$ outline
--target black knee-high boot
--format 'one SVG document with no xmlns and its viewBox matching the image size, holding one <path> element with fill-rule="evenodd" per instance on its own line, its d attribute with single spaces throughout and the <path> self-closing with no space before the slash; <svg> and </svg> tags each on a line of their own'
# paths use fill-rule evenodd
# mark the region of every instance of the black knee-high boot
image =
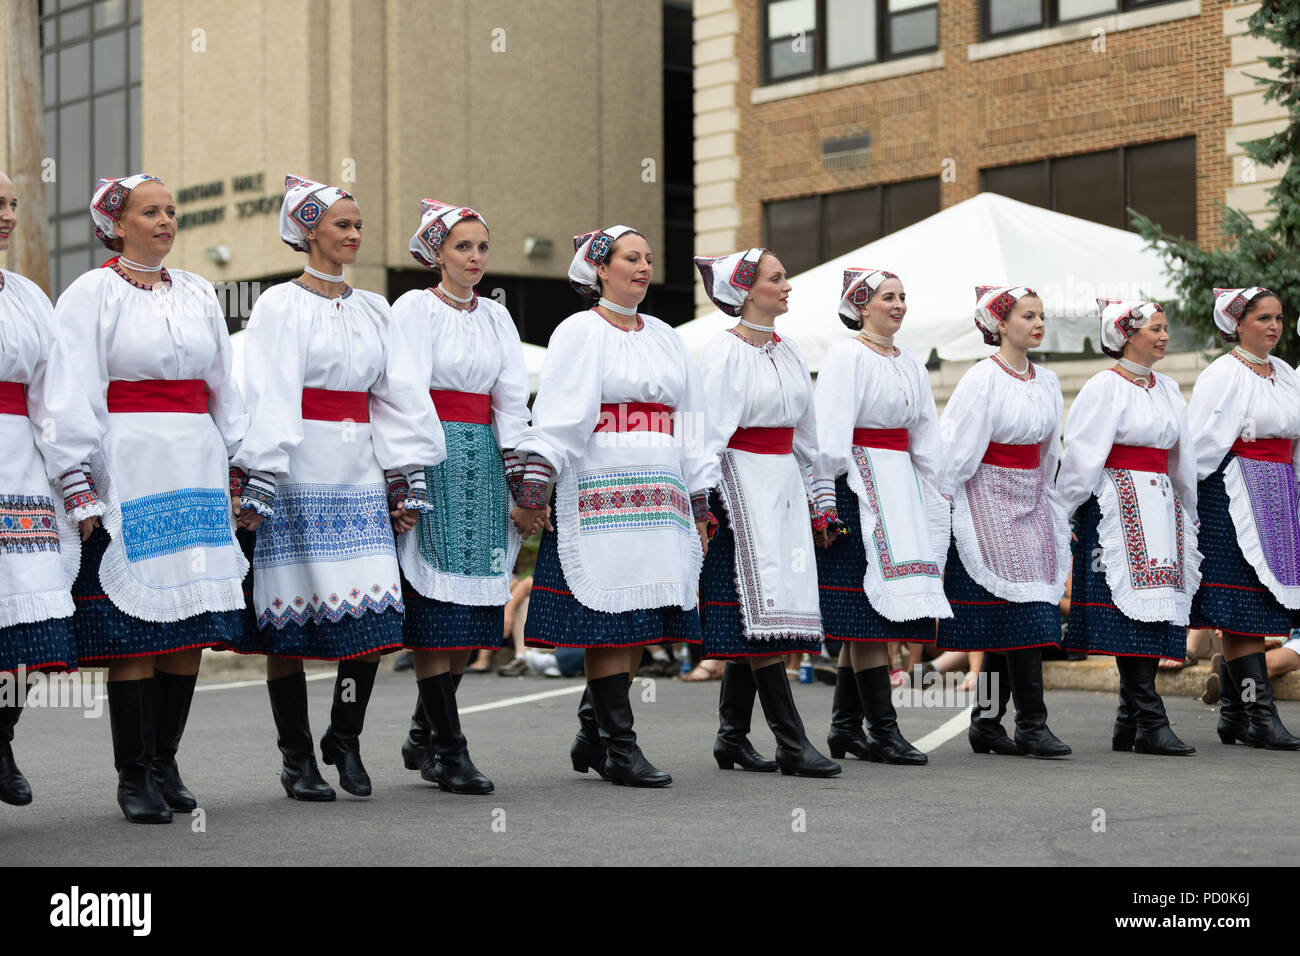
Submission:
<svg viewBox="0 0 1300 956">
<path fill-rule="evenodd" d="M 278 737 L 277 744 L 282 754 L 281 784 L 289 797 L 308 802 L 335 801 L 336 793 L 322 778 L 317 765 L 308 717 L 305 673 L 299 672 L 288 676 L 267 681 L 267 687 Z"/>
<path fill-rule="evenodd" d="M 1047 726 L 1047 712 L 1042 681 L 1041 651 L 1035 648 L 1007 651 L 1007 669 L 1016 706 L 1016 721 L 1015 743 L 1022 753 L 1035 757 L 1056 758 L 1071 755 L 1071 748 L 1056 737 Z"/>
<path fill-rule="evenodd" d="M 108 681 L 107 688 L 115 767 L 118 773 L 118 803 L 129 822 L 156 824 L 172 822 L 172 812 L 154 783 L 150 768 L 155 746 L 155 699 L 154 678 L 128 681 Z"/>
<path fill-rule="evenodd" d="M 1011 694 L 1011 682 L 1008 674 L 1006 654 L 999 652 L 985 652 L 976 690 L 987 688 L 987 694 L 977 693 L 977 700 L 972 708 L 968 740 L 973 751 L 978 754 L 993 753 L 1001 755 L 1021 755 L 1021 750 L 1007 734 L 1001 722 L 1005 714 Z"/>
<path fill-rule="evenodd" d="M 918 750 L 903 737 L 897 725 L 896 712 L 892 702 L 892 691 L 888 664 L 856 672 L 855 676 L 865 711 L 869 731 L 867 739 L 868 759 L 873 762 L 907 765 L 923 765 L 929 762 L 927 755 Z"/>
<path fill-rule="evenodd" d="M 430 718 L 433 728 L 428 752 L 421 773 L 423 778 L 438 785 L 439 789 L 460 794 L 481 795 L 493 792 L 495 786 L 477 768 L 469 757 L 466 740 L 461 730 L 456 695 L 456 677 L 448 672 L 417 681 L 423 707 Z"/>
<path fill-rule="evenodd" d="M 1128 691 L 1136 716 L 1136 734 L 1133 747 L 1135 753 L 1160 755 L 1183 756 L 1194 754 L 1195 748 L 1184 743 L 1171 729 L 1162 701 L 1155 687 L 1157 659 L 1149 657 L 1116 656 L 1115 660 L 1124 688 Z"/>
<path fill-rule="evenodd" d="M 794 700 L 784 663 L 778 662 L 752 672 L 752 683 L 756 686 L 766 720 L 777 741 L 776 762 L 783 774 L 825 778 L 838 775 L 842 766 L 818 753 L 808 739 Z M 747 669 L 748 665 L 736 665 Z"/>
<path fill-rule="evenodd" d="M 417 699 L 411 719 L 408 735 L 401 748 L 401 753 L 405 768 L 409 770 L 419 770 L 427 752 L 432 726 L 425 715 L 417 690 Z"/>
<path fill-rule="evenodd" d="M 1293 751 L 1300 750 L 1300 739 L 1290 733 L 1280 720 L 1267 674 L 1266 656 L 1262 651 L 1229 661 L 1225 658 L 1223 664 L 1228 679 L 1221 682 L 1221 687 L 1226 688 L 1231 685 L 1244 713 L 1242 727 L 1237 736 L 1242 742 L 1255 747 L 1274 750 Z"/>
<path fill-rule="evenodd" d="M 778 762 L 766 759 L 756 752 L 748 738 L 751 725 L 753 703 L 757 692 L 756 679 L 748 664 L 727 662 L 721 682 L 719 702 L 719 730 L 714 744 L 713 753 L 720 769 L 730 769 L 737 764 L 743 770 L 766 772 L 776 771 Z M 784 666 L 781 675 L 785 679 Z"/>
<path fill-rule="evenodd" d="M 15 727 L 23 709 L 20 703 L 10 706 L 0 706 L 0 802 L 17 806 L 29 805 L 32 801 L 32 795 L 29 783 L 16 765 L 12 749 Z"/>
<path fill-rule="evenodd" d="M 198 674 L 178 675 L 156 670 L 155 677 L 156 713 L 156 734 L 154 755 L 151 764 L 151 771 L 155 784 L 172 811 L 186 812 L 192 811 L 198 806 L 196 801 L 181 779 L 175 758 L 186 726 Z"/>
<path fill-rule="evenodd" d="M 339 663 L 331 711 L 331 722 L 320 742 L 321 755 L 326 765 L 337 765 L 341 787 L 346 791 L 357 796 L 369 796 L 372 792 L 371 783 L 360 757 L 359 741 L 379 662 L 343 661 Z"/>
<path fill-rule="evenodd" d="M 574 770 L 583 774 L 589 769 L 593 770 L 603 779 L 608 779 L 605 772 L 606 758 L 606 748 L 600 736 L 599 728 L 589 686 L 584 689 L 578 710 L 580 728 L 571 747 L 571 759 Z"/>
<path fill-rule="evenodd" d="M 588 680 L 588 687 L 606 748 L 606 778 L 616 784 L 649 788 L 666 787 L 672 783 L 671 776 L 650 764 L 637 744 L 629 695 L 629 673 L 618 673 L 594 680 Z"/>
<path fill-rule="evenodd" d="M 840 666 L 837 670 L 836 686 L 833 700 L 830 731 L 827 740 L 828 748 L 833 758 L 840 759 L 847 753 L 864 760 L 869 759 L 866 734 L 863 728 L 864 709 L 852 667 Z"/>
</svg>

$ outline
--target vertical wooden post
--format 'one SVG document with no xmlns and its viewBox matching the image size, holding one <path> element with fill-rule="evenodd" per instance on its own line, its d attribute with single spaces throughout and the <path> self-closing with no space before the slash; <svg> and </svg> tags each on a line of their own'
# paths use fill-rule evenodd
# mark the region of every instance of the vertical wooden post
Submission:
<svg viewBox="0 0 1300 956">
<path fill-rule="evenodd" d="M 42 177 L 45 155 L 44 132 L 44 108 L 37 0 L 7 0 L 5 26 L 8 104 L 8 146 L 9 168 L 4 171 L 14 183 L 20 201 L 19 224 L 13 235 L 10 258 L 12 268 L 37 284 L 49 295 L 51 291 L 45 182 Z"/>
</svg>

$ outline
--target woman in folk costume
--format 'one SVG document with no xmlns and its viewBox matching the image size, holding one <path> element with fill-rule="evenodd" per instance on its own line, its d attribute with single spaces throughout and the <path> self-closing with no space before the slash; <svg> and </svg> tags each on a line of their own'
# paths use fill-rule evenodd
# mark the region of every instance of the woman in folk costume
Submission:
<svg viewBox="0 0 1300 956">
<path fill-rule="evenodd" d="M 235 541 L 228 456 L 238 447 L 248 424 L 241 396 L 230 375 L 232 355 L 226 323 L 212 285 L 195 274 L 161 267 L 176 235 L 175 205 L 161 181 L 142 174 L 98 183 L 91 206 L 96 237 L 120 255 L 75 280 L 55 305 L 58 331 L 49 364 L 67 379 L 77 381 L 90 402 L 99 444 L 77 489 L 89 500 L 97 495 L 104 505 L 103 519 L 84 517 L 81 571 L 71 591 L 77 608 L 73 621 L 81 665 L 108 666 L 108 695 L 120 807 L 131 822 L 170 823 L 172 811 L 192 811 L 197 804 L 179 777 L 175 757 L 186 722 L 203 648 L 222 645 L 242 630 L 242 588 L 247 562 Z"/>
<path fill-rule="evenodd" d="M 1225 745 L 1237 742 L 1277 750 L 1300 750 L 1300 739 L 1289 733 L 1278 718 L 1265 663 L 1265 638 L 1286 639 L 1300 602 L 1300 505 L 1297 501 L 1296 459 L 1300 425 L 1300 376 L 1286 364 L 1269 356 L 1282 332 L 1282 306 L 1277 296 L 1265 288 L 1216 289 L 1214 319 L 1224 340 L 1237 344 L 1198 375 L 1187 412 L 1196 449 L 1200 551 L 1204 555 L 1199 588 L 1192 602 L 1191 626 L 1220 628 L 1223 634 L 1225 674 L 1221 675 L 1218 733 Z"/>
<path fill-rule="evenodd" d="M 75 612 L 69 589 L 81 554 L 75 519 L 103 513 L 103 505 L 73 494 L 63 498 L 60 477 L 67 473 L 71 483 L 81 488 L 82 464 L 94 447 L 93 418 L 77 383 L 47 366 L 55 331 L 55 318 L 49 301 L 38 285 L 12 271 L 0 270 L 0 436 L 6 455 L 0 463 L 0 802 L 24 806 L 32 801 L 31 787 L 15 762 L 11 744 L 26 694 L 26 674 L 76 669 L 76 651 L 68 620 Z M 0 172 L 0 253 L 7 249 L 18 220 L 19 201 L 12 181 Z"/>
<path fill-rule="evenodd" d="M 383 297 L 347 286 L 342 269 L 356 261 L 363 227 L 358 205 L 343 189 L 288 175 L 280 222 L 281 239 L 310 257 L 302 277 L 266 290 L 255 304 L 245 338 L 245 389 L 250 415 L 249 432 L 234 462 L 247 473 L 241 499 L 243 524 L 257 529 L 252 590 L 257 629 L 235 645 L 236 650 L 267 654 L 267 684 L 283 759 L 281 782 L 289 797 L 313 801 L 334 799 L 335 793 L 319 776 L 308 721 L 303 659 L 339 661 L 329 725 L 320 742 L 324 762 L 337 765 L 341 788 L 359 797 L 371 794 L 371 784 L 360 757 L 359 740 L 381 653 L 402 647 L 402 598 L 393 530 L 410 530 L 419 512 L 428 510 L 424 468 L 444 459 L 443 434 L 426 385 L 417 375 L 409 349 Z"/>
<path fill-rule="evenodd" d="M 706 554 L 699 590 L 704 658 L 728 659 L 721 683 L 719 707 L 720 725 L 713 752 L 719 767 L 820 777 L 837 775 L 842 767 L 819 754 L 808 740 L 790 689 L 782 654 L 821 652 L 822 634 L 805 469 L 814 463 L 817 438 L 810 373 L 797 348 L 774 333 L 775 317 L 789 310 L 786 300 L 791 288 L 780 260 L 766 249 L 754 248 L 718 258 L 695 257 L 710 300 L 739 324 L 712 339 L 700 364 L 710 423 L 709 450 L 719 456 L 722 477 L 708 504 L 715 515 L 727 515 Z M 756 692 L 777 742 L 776 762 L 758 756 L 747 737 Z"/>
<path fill-rule="evenodd" d="M 1155 683 L 1158 658 L 1183 659 L 1188 614 L 1199 579 L 1196 525 L 1196 450 L 1188 426 L 1186 406 L 1176 383 L 1151 368 L 1163 356 L 1169 338 L 1167 317 L 1158 303 L 1135 300 L 1101 300 L 1101 348 L 1118 363 L 1094 376 L 1081 388 L 1068 417 L 1056 492 L 1067 515 L 1074 515 L 1072 594 L 1066 641 L 1067 649 L 1114 656 L 1120 677 L 1120 700 L 1113 737 L 1115 750 L 1165 755 L 1190 755 L 1196 751 L 1173 734 Z"/>
<path fill-rule="evenodd" d="M 652 766 L 636 744 L 628 687 L 646 644 L 701 641 L 696 592 L 709 524 L 708 491 L 717 484 L 718 462 L 706 451 L 707 417 L 699 372 L 677 332 L 659 319 L 637 313 L 654 273 L 650 249 L 642 234 L 622 224 L 577 237 L 568 278 L 581 295 L 600 302 L 562 321 L 551 337 L 530 427 L 515 450 L 529 457 L 513 520 L 526 535 L 545 523 L 548 527 L 540 546 L 525 633 L 526 642 L 537 647 L 584 647 L 587 685 L 579 711 L 581 729 L 570 752 L 575 771 L 591 769 L 615 783 L 641 787 L 669 786 L 672 777 Z M 555 529 L 550 528 L 545 486 L 557 474 Z"/>
<path fill-rule="evenodd" d="M 1069 523 L 1052 490 L 1059 458 L 1063 402 L 1058 376 L 1029 362 L 1028 351 L 1041 343 L 1045 320 L 1041 298 L 1028 287 L 977 287 L 975 321 L 986 343 L 999 350 L 975 365 L 961 378 L 940 419 L 947 466 L 946 489 L 953 494 L 953 539 L 946 563 L 944 588 L 954 616 L 939 623 L 938 643 L 943 649 L 984 652 L 982 673 L 991 675 L 986 689 L 997 698 L 976 702 L 967 739 L 975 752 L 1062 758 L 1072 751 L 1048 730 L 1042 683 L 1041 648 L 1057 646 L 1060 640 L 1060 602 L 1069 568 Z M 1007 735 L 1000 722 L 1013 692 L 1016 706 L 1014 741 Z"/>
<path fill-rule="evenodd" d="M 403 644 L 413 650 L 419 696 L 403 755 L 406 766 L 447 791 L 472 794 L 492 793 L 493 785 L 471 762 L 458 717 L 456 691 L 472 649 L 496 650 L 502 645 L 511 574 L 521 541 L 508 516 L 514 504 L 507 483 L 522 478 L 523 467 L 513 450 L 529 423 L 529 387 L 520 338 L 511 314 L 493 299 L 480 297 L 474 288 L 483 275 L 489 258 L 489 229 L 478 211 L 425 199 L 420 226 L 409 243 L 413 257 L 440 276 L 438 285 L 404 294 L 393 306 L 393 317 L 410 351 L 418 381 L 429 387 L 448 446 L 446 460 L 424 471 L 433 511 L 420 515 L 417 526 L 398 537 L 398 553 L 406 584 Z"/>
<path fill-rule="evenodd" d="M 823 358 L 815 392 L 818 450 L 813 471 L 816 510 L 831 517 L 832 527 L 819 533 L 817 560 L 822 621 L 827 638 L 843 641 L 828 746 L 834 759 L 849 751 L 861 759 L 900 764 L 925 765 L 928 757 L 905 740 L 898 728 L 891 693 L 887 641 L 935 642 L 935 619 L 952 617 L 941 583 L 949 531 L 948 504 L 941 496 L 943 450 L 927 370 L 915 354 L 892 344 L 908 308 L 902 284 L 893 273 L 868 269 L 847 269 L 838 314 L 841 321 L 858 335 L 832 345 Z M 864 709 L 870 734 L 862 733 Z"/>
</svg>

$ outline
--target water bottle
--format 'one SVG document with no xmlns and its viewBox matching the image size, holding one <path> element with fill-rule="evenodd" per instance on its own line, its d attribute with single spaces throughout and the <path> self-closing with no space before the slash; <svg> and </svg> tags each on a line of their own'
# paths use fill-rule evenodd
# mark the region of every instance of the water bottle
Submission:
<svg viewBox="0 0 1300 956">
<path fill-rule="evenodd" d="M 799 669 L 799 682 L 805 684 L 810 684 L 814 681 L 812 660 L 810 655 L 805 653 L 802 657 Z"/>
<path fill-rule="evenodd" d="M 679 676 L 683 676 L 691 672 L 691 659 L 688 645 L 683 643 L 676 646 L 675 655 L 678 661 L 679 672 Z"/>
</svg>

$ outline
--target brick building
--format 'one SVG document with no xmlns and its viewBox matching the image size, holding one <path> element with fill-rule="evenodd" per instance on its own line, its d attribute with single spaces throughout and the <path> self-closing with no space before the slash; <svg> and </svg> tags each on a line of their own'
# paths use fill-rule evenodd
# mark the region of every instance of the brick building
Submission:
<svg viewBox="0 0 1300 956">
<path fill-rule="evenodd" d="M 1245 35 L 1241 21 L 1255 6 L 1222 0 L 743 0 L 694 0 L 696 253 L 712 255 L 759 243 L 778 249 L 792 274 L 873 240 L 985 190 L 1127 229 L 1126 205 L 1153 217 L 1171 231 L 1208 244 L 1217 241 L 1220 201 L 1262 217 L 1274 171 L 1253 168 L 1236 143 L 1268 133 L 1285 121 L 1275 106 L 1264 104 L 1247 72 L 1262 73 L 1263 45 Z M 707 310 L 707 300 L 697 284 L 697 312 Z"/>
</svg>

